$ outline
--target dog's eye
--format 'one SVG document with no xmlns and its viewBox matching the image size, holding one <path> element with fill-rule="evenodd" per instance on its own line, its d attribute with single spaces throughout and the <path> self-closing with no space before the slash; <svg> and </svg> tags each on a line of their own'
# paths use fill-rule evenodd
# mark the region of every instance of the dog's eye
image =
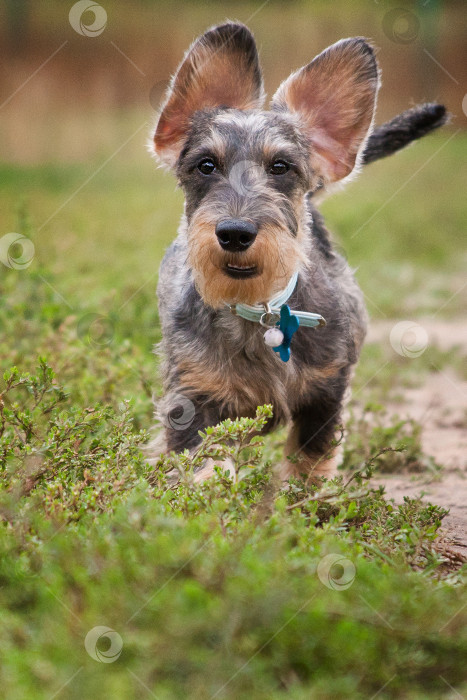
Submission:
<svg viewBox="0 0 467 700">
<path fill-rule="evenodd" d="M 285 162 L 281 160 L 277 160 L 269 167 L 269 172 L 274 175 L 282 175 L 284 174 L 290 169 L 288 164 Z"/>
<path fill-rule="evenodd" d="M 198 163 L 197 167 L 200 172 L 204 175 L 210 175 L 216 170 L 216 166 L 212 159 L 208 158 L 204 158 Z"/>
</svg>

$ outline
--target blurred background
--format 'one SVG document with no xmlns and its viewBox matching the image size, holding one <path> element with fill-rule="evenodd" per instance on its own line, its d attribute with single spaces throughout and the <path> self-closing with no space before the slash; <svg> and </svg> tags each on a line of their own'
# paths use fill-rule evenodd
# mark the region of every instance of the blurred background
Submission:
<svg viewBox="0 0 467 700">
<path fill-rule="evenodd" d="M 389 0 L 267 0 L 263 2 L 241 2 L 134 0 L 78 3 L 74 28 L 69 17 L 73 3 L 64 1 L 4 0 L 0 7 L 1 29 L 1 70 L 0 74 L 1 118 L 0 148 L 3 159 L 11 162 L 32 163 L 47 161 L 86 161 L 127 135 L 126 126 L 130 120 L 149 118 L 156 109 L 164 87 L 193 38 L 210 26 L 226 19 L 238 19 L 248 24 L 255 34 L 263 63 L 267 91 L 270 96 L 281 80 L 331 43 L 349 35 L 364 35 L 374 42 L 383 71 L 383 81 L 378 114 L 380 121 L 419 101 L 442 100 L 454 115 L 454 125 L 465 129 L 467 121 L 461 105 L 467 90 L 467 10 L 465 0 L 424 0 L 394 3 Z"/>
</svg>

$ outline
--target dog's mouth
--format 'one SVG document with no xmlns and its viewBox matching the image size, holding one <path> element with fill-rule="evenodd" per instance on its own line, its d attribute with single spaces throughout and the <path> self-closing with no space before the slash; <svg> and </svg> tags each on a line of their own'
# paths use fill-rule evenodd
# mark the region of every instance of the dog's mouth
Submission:
<svg viewBox="0 0 467 700">
<path fill-rule="evenodd" d="M 227 263 L 224 268 L 224 272 L 230 277 L 236 279 L 245 279 L 257 276 L 259 273 L 258 267 L 254 265 L 235 265 Z"/>
</svg>

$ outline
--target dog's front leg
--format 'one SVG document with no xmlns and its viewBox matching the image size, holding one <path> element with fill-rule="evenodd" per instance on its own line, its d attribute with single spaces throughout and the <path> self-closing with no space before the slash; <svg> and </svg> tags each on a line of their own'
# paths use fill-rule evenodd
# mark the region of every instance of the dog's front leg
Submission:
<svg viewBox="0 0 467 700">
<path fill-rule="evenodd" d="M 285 459 L 280 468 L 280 477 L 285 480 L 292 476 L 315 480 L 320 477 L 330 479 L 336 476 L 338 466 L 342 451 L 342 437 L 337 445 L 333 443 L 338 433 L 337 427 L 340 423 L 347 383 L 343 381 L 328 386 L 326 391 L 322 391 L 306 399 L 304 397 L 299 404 L 292 412 L 292 425 L 285 448 Z"/>
<path fill-rule="evenodd" d="M 187 449 L 194 454 L 199 447 L 202 441 L 199 431 L 204 431 L 207 427 L 216 425 L 226 417 L 222 415 L 220 404 L 213 399 L 205 395 L 194 395 L 190 392 L 184 392 L 182 387 L 169 392 L 157 402 L 156 415 L 163 428 L 148 447 L 151 462 L 155 462 L 161 454 L 180 453 Z M 195 470 L 194 481 L 201 482 L 214 474 L 214 466 L 218 465 L 234 474 L 233 462 L 228 458 L 214 460 L 207 457 L 202 466 Z"/>
</svg>

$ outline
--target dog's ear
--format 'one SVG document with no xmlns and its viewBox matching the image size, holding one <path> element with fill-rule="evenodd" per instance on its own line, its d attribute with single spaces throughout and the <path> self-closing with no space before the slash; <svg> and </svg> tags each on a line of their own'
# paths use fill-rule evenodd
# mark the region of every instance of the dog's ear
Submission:
<svg viewBox="0 0 467 700">
<path fill-rule="evenodd" d="M 363 38 L 352 38 L 340 41 L 328 48 L 282 83 L 272 99 L 271 109 L 282 111 L 287 110 L 297 115 L 301 126 L 310 141 L 310 158 L 312 167 L 325 183 L 335 182 L 349 175 L 354 168 L 372 123 L 379 84 L 378 69 L 373 50 Z"/>
<path fill-rule="evenodd" d="M 210 29 L 193 43 L 173 78 L 164 102 L 154 137 L 155 151 L 162 161 L 171 166 L 175 164 L 181 150 L 193 113 L 198 110 L 217 107 L 231 107 L 241 109 L 261 108 L 264 98 L 262 78 L 256 46 L 252 33 L 244 25 L 230 22 Z"/>
</svg>

